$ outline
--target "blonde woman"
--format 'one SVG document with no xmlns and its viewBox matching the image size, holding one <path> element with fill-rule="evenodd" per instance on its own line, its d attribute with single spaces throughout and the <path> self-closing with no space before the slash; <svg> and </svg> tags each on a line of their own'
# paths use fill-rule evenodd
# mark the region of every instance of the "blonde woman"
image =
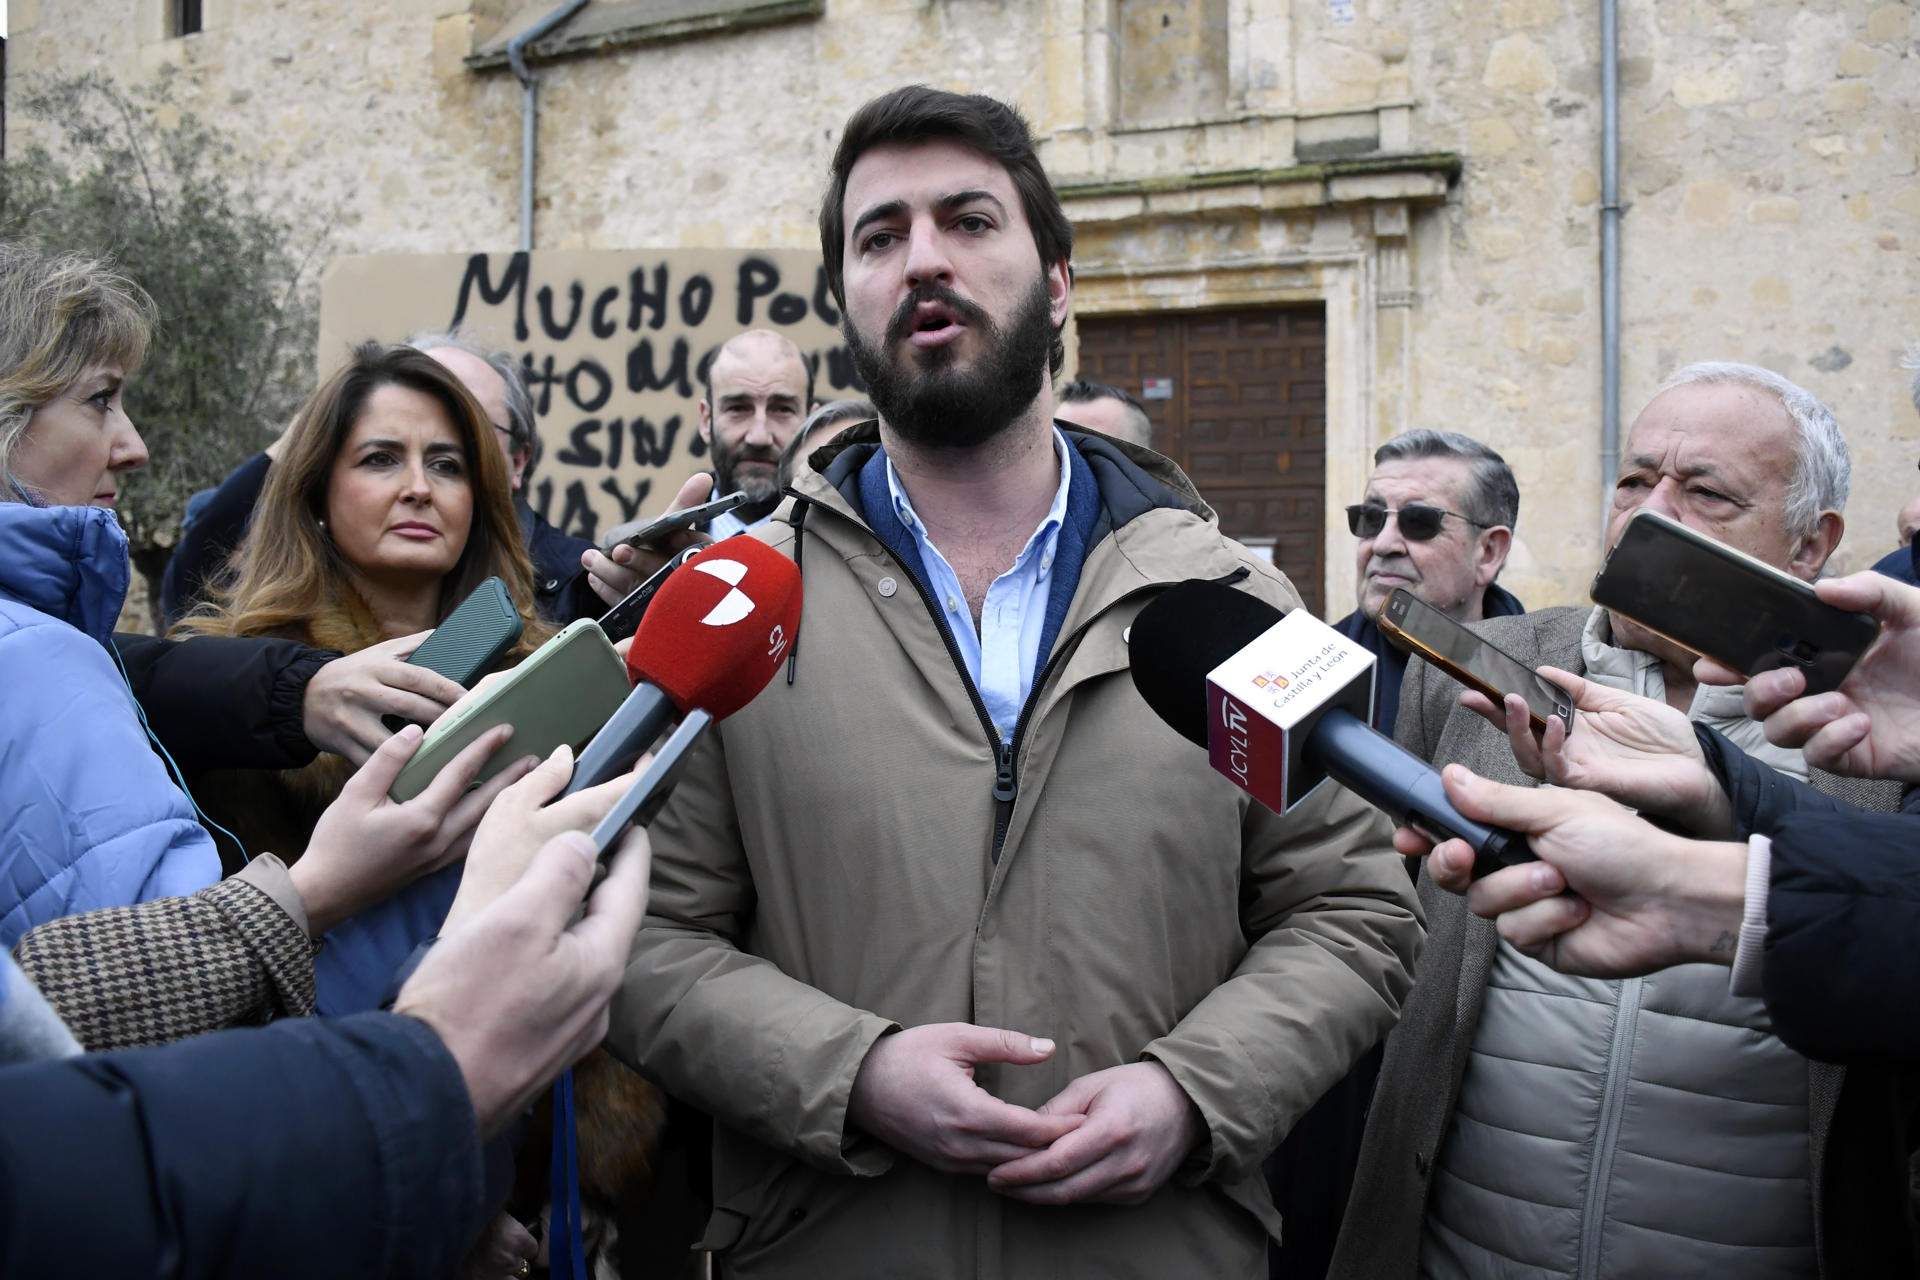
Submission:
<svg viewBox="0 0 1920 1280">
<path fill-rule="evenodd" d="M 147 461 L 147 448 L 126 412 L 123 395 L 146 353 L 153 322 L 153 304 L 137 286 L 96 260 L 0 245 L 0 946 L 10 947 L 33 925 L 80 912 L 193 892 L 219 879 L 220 860 L 188 797 L 176 786 L 152 747 L 113 650 L 112 634 L 129 582 L 128 546 L 112 511 L 123 478 Z M 425 806 L 395 806 L 381 796 L 364 805 L 341 807 L 307 865 L 290 869 L 273 857 L 260 857 L 238 878 L 249 886 L 240 896 L 285 911 L 317 933 L 443 862 L 515 771 L 464 800 L 452 787 Z M 388 821 L 403 808 L 408 822 Z"/>
</svg>

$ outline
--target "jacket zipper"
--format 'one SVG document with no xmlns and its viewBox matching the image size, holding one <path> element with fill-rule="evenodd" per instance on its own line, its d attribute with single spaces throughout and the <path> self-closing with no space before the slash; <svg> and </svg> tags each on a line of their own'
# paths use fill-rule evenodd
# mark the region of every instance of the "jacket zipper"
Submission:
<svg viewBox="0 0 1920 1280">
<path fill-rule="evenodd" d="M 1009 741 L 1003 742 L 974 680 L 968 672 L 953 633 L 929 588 L 882 543 L 882 548 L 915 589 L 941 637 L 954 668 L 968 694 L 995 758 L 996 768 L 991 794 L 996 806 L 990 861 L 996 865 L 1003 849 L 1018 791 L 1018 752 L 1033 709 L 1051 675 L 1063 657 L 1072 651 L 1100 614 L 1088 619 L 1070 636 L 1057 639 L 1052 652 L 1035 675 Z M 1101 614 L 1142 594 L 1162 590 L 1170 584 L 1156 584 L 1123 594 L 1101 610 Z M 1216 580 L 1230 585 L 1245 578 L 1250 572 L 1243 567 Z M 879 541 L 868 527 L 862 530 Z"/>
<path fill-rule="evenodd" d="M 1636 978 L 1623 981 L 1619 990 L 1594 1154 L 1582 1217 L 1578 1277 L 1593 1278 L 1599 1277 L 1607 1194 L 1630 1075 L 1630 1056 L 1643 995 L 1644 979 Z"/>
<path fill-rule="evenodd" d="M 1013 803 L 1017 795 L 1017 775 L 1014 752 L 1018 739 L 1018 723 L 1013 743 L 1003 743 L 982 695 L 967 669 L 951 628 L 929 589 L 912 569 L 889 552 L 900 572 L 912 583 L 940 634 L 956 671 L 970 698 L 996 760 L 996 770 L 992 793 L 997 805 L 991 858 L 996 864 L 1003 844 Z"/>
<path fill-rule="evenodd" d="M 1033 679 L 1028 696 L 1017 718 L 1011 741 L 1002 748 L 993 797 L 1002 804 L 996 815 L 992 861 L 997 863 L 1004 841 L 1017 791 L 1016 760 L 1033 710 L 1056 666 L 1075 649 L 1085 634 L 1104 613 L 1142 595 L 1157 593 L 1172 584 L 1152 584 L 1118 596 L 1068 636 L 1058 638 L 1052 651 Z M 1250 572 L 1242 567 L 1217 580 L 1229 584 L 1243 580 Z"/>
</svg>

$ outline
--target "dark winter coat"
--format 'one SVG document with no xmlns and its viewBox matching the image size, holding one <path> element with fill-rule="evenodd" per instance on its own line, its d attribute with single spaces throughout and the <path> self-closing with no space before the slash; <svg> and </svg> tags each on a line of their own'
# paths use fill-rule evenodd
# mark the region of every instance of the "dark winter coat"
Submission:
<svg viewBox="0 0 1920 1280">
<path fill-rule="evenodd" d="M 478 1234 L 488 1210 L 476 1118 L 458 1065 L 426 1023 L 395 1014 L 371 1013 L 338 1020 L 292 1019 L 261 1028 L 218 1032 L 164 1047 L 55 1059 L 0 1069 L 0 1276 L 324 1277 L 364 1276 L 433 1278 L 448 1275 Z"/>
</svg>

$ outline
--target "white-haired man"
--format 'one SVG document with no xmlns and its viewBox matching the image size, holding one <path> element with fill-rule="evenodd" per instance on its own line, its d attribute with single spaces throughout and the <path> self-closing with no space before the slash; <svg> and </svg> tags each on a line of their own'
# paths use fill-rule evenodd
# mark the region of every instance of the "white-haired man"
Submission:
<svg viewBox="0 0 1920 1280">
<path fill-rule="evenodd" d="M 1837 1107 L 1845 1071 L 1799 1057 L 1773 1035 L 1761 1002 L 1732 997 L 1722 968 L 1688 965 L 1645 978 L 1609 982 L 1559 976 L 1499 941 L 1496 929 L 1422 877 L 1429 932 L 1412 997 L 1388 1047 L 1331 1275 L 1357 1277 L 1624 1276 L 1675 1275 L 1807 1276 L 1885 1274 L 1862 1258 L 1883 1217 L 1905 1214 L 1905 1176 L 1889 1084 L 1863 1075 Z M 1653 509 L 1806 580 L 1814 579 L 1840 539 L 1851 463 L 1831 413 L 1812 395 L 1776 374 L 1747 365 L 1714 362 L 1680 369 L 1643 410 L 1629 431 L 1606 535 L 1611 548 L 1635 510 Z M 1800 752 L 1772 746 L 1743 710 L 1739 688 L 1695 686 L 1691 654 L 1603 609 L 1563 607 L 1473 624 L 1477 631 L 1530 666 L 1552 665 L 1678 707 L 1780 770 L 1807 778 Z M 1518 769 L 1505 732 L 1460 705 L 1457 683 L 1416 659 L 1404 682 L 1396 736 L 1435 765 L 1457 762 L 1504 783 L 1536 785 Z"/>
</svg>

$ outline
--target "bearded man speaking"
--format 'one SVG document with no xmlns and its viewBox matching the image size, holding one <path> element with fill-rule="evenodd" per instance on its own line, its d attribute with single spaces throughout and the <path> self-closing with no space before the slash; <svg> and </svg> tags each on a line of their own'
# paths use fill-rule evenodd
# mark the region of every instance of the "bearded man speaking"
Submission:
<svg viewBox="0 0 1920 1280">
<path fill-rule="evenodd" d="M 802 566 L 806 605 L 788 675 L 708 736 L 655 825 L 651 911 L 615 1006 L 609 1047 L 715 1118 L 714 1209 L 703 1243 L 733 1276 L 1264 1276 L 1267 1237 L 1279 1229 L 1259 1164 L 1292 1123 L 1395 1019 L 1421 928 L 1385 819 L 1334 785 L 1281 817 L 1255 806 L 1142 704 L 1127 673 L 1127 626 L 1160 589 L 1190 577 L 1224 579 L 1284 610 L 1301 604 L 1283 575 L 1227 538 L 1179 468 L 1156 454 L 1053 422 L 1050 384 L 1071 299 L 1071 230 L 1019 114 L 995 100 L 911 86 L 865 104 L 843 129 L 819 218 L 828 278 L 880 417 L 810 455 L 761 538 Z"/>
</svg>

